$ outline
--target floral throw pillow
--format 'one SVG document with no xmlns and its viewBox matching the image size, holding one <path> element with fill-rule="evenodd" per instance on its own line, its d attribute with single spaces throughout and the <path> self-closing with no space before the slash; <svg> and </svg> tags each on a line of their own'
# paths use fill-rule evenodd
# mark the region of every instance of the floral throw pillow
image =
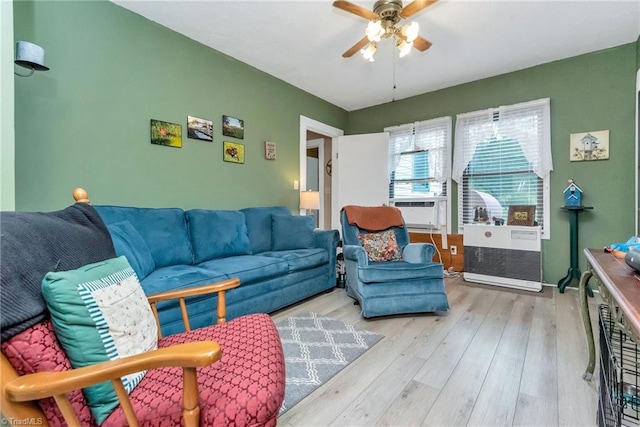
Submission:
<svg viewBox="0 0 640 427">
<path fill-rule="evenodd" d="M 366 252 L 369 260 L 373 262 L 379 262 L 401 260 L 402 258 L 401 251 L 398 245 L 394 231 L 391 228 L 380 232 L 370 233 L 362 233 L 358 235 L 359 240 Z"/>
</svg>

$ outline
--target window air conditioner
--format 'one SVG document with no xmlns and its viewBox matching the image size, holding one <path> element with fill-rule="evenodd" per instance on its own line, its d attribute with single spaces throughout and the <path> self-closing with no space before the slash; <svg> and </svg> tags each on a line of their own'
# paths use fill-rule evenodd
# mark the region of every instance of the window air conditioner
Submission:
<svg viewBox="0 0 640 427">
<path fill-rule="evenodd" d="M 408 200 L 406 201 L 394 201 L 393 205 L 401 211 L 403 218 L 407 227 L 414 228 L 432 228 L 439 229 L 438 216 L 437 201 L 415 200 Z"/>
</svg>

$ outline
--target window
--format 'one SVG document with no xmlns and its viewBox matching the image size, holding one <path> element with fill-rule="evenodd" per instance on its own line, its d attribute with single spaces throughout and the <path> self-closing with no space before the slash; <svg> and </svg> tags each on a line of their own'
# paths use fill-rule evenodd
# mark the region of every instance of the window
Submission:
<svg viewBox="0 0 640 427">
<path fill-rule="evenodd" d="M 536 205 L 535 221 L 542 227 L 543 238 L 550 239 L 548 223 L 549 219 L 549 173 L 553 169 L 552 165 L 550 141 L 550 107 L 549 98 L 520 104 L 458 115 L 456 121 L 455 148 L 452 177 L 458 184 L 458 223 L 460 228 L 465 224 L 474 223 L 475 207 L 486 208 L 489 218 L 496 217 L 506 219 L 509 205 Z"/>
<path fill-rule="evenodd" d="M 420 199 L 447 198 L 447 181 L 450 177 L 449 165 L 451 138 L 451 116 L 387 128 L 383 129 L 390 134 L 389 143 L 389 171 L 390 175 L 389 196 L 390 201 Z"/>
</svg>

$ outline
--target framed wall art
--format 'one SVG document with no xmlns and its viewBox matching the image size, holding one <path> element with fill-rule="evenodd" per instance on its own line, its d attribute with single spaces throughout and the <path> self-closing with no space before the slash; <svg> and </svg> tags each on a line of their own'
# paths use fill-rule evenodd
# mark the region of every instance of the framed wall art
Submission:
<svg viewBox="0 0 640 427">
<path fill-rule="evenodd" d="M 265 159 L 270 160 L 276 160 L 276 143 L 267 141 L 264 142 L 265 148 Z"/>
<path fill-rule="evenodd" d="M 223 144 L 223 159 L 225 162 L 229 162 L 242 164 L 245 163 L 245 154 L 244 145 L 239 143 L 225 141 Z"/>
<path fill-rule="evenodd" d="M 508 210 L 507 225 L 529 226 L 533 226 L 535 222 L 535 213 L 536 205 L 511 205 Z"/>
<path fill-rule="evenodd" d="M 609 130 L 604 130 L 600 131 L 595 131 L 570 134 L 570 161 L 584 161 L 605 160 L 609 159 Z"/>
<path fill-rule="evenodd" d="M 182 125 L 151 119 L 151 143 L 154 144 L 178 148 L 182 148 Z"/>
<path fill-rule="evenodd" d="M 224 136 L 232 137 L 239 139 L 244 139 L 244 121 L 230 116 L 223 115 L 223 121 L 222 132 Z"/>
<path fill-rule="evenodd" d="M 213 121 L 199 118 L 192 116 L 188 116 L 187 119 L 188 138 L 209 141 L 213 141 Z"/>
</svg>

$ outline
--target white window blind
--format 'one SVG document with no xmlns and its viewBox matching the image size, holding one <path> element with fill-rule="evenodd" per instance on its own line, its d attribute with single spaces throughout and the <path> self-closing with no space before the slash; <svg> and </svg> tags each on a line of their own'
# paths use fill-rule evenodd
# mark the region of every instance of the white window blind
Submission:
<svg viewBox="0 0 640 427">
<path fill-rule="evenodd" d="M 548 227 L 549 211 L 549 173 L 553 169 L 551 156 L 550 135 L 550 103 L 548 98 L 534 101 L 458 115 L 456 121 L 455 147 L 452 171 L 452 177 L 458 184 L 458 222 L 460 226 L 474 222 L 476 206 L 487 210 L 489 218 L 498 217 L 506 220 L 509 206 L 514 205 L 536 205 L 535 218 L 545 238 L 549 238 Z"/>
<path fill-rule="evenodd" d="M 389 196 L 390 200 L 415 199 L 421 199 L 435 197 L 446 197 L 447 193 L 446 183 L 450 176 L 450 154 L 452 121 L 450 117 L 445 117 L 387 128 L 383 129 L 390 134 L 389 143 L 389 165 L 390 181 Z"/>
</svg>

